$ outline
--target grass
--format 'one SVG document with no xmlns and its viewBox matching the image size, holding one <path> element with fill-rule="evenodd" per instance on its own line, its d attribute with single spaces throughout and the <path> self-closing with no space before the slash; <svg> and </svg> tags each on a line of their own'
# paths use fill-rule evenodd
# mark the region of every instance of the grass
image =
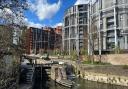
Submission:
<svg viewBox="0 0 128 89">
<path fill-rule="evenodd" d="M 97 65 L 112 65 L 109 63 L 97 62 L 85 61 L 81 63 L 86 64 Z"/>
</svg>

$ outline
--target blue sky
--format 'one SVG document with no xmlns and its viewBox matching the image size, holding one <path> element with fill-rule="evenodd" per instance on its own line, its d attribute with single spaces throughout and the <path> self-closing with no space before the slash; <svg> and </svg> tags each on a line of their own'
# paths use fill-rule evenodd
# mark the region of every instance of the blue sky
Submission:
<svg viewBox="0 0 128 89">
<path fill-rule="evenodd" d="M 31 6 L 29 10 L 25 11 L 26 21 L 28 24 L 28 26 L 39 27 L 46 26 L 50 26 L 54 27 L 58 25 L 61 25 L 63 20 L 64 12 L 70 7 L 77 3 L 82 3 L 86 1 L 87 0 L 29 0 L 29 2 L 30 6 Z"/>
</svg>

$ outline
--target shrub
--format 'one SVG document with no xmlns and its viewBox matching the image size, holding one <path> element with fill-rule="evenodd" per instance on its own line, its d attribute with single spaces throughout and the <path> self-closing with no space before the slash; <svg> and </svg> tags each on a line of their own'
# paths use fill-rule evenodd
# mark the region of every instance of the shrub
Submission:
<svg viewBox="0 0 128 89">
<path fill-rule="evenodd" d="M 101 62 L 97 61 L 99 62 L 95 62 L 91 63 L 93 62 L 89 60 L 90 61 L 85 61 L 81 63 L 85 64 L 89 64 L 98 65 L 110 65 L 110 63 L 105 63 Z"/>
<path fill-rule="evenodd" d="M 77 58 L 77 52 L 75 51 L 71 51 L 71 54 L 70 55 L 72 60 L 76 60 Z"/>
</svg>

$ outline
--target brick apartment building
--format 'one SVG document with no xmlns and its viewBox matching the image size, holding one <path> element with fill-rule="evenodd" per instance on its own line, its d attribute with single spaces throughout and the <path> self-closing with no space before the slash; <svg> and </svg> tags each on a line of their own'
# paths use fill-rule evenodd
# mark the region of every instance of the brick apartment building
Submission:
<svg viewBox="0 0 128 89">
<path fill-rule="evenodd" d="M 54 46 L 56 50 L 61 50 L 62 48 L 62 28 L 63 27 L 59 26 L 55 28 L 55 46 Z"/>
<path fill-rule="evenodd" d="M 62 42 L 60 41 L 62 40 L 61 33 L 62 29 L 61 31 L 61 27 L 54 28 L 48 27 L 42 27 L 41 29 L 37 28 L 31 27 L 27 30 L 26 41 L 26 53 L 28 54 L 33 53 L 37 53 L 35 54 L 42 52 L 50 50 L 59 49 L 61 49 L 61 47 L 60 47 Z"/>
</svg>

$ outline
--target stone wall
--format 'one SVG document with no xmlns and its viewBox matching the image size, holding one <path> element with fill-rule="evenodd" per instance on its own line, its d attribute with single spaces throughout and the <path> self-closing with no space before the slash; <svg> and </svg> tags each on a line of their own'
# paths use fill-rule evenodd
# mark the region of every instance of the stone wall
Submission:
<svg viewBox="0 0 128 89">
<path fill-rule="evenodd" d="M 128 77 L 121 76 L 113 75 L 103 74 L 90 72 L 86 72 L 82 74 L 79 75 L 82 77 L 87 80 L 99 82 L 112 84 L 124 86 L 128 86 Z"/>
<path fill-rule="evenodd" d="M 123 69 L 122 66 L 112 65 L 81 65 L 75 68 L 77 68 L 76 70 L 76 74 L 82 78 L 86 79 L 87 80 L 99 82 L 111 84 L 124 86 L 128 86 L 128 69 Z"/>
<path fill-rule="evenodd" d="M 102 55 L 101 57 L 97 55 L 94 56 L 94 60 L 97 61 L 105 62 L 106 63 L 110 63 L 114 65 L 128 65 L 128 54 L 110 54 L 108 55 Z"/>
<path fill-rule="evenodd" d="M 76 75 L 87 80 L 99 82 L 112 84 L 124 86 L 128 86 L 128 69 L 124 69 L 123 67 L 125 66 L 119 65 L 95 65 L 81 64 L 77 64 L 77 62 L 69 60 L 60 60 L 67 63 L 73 66 L 74 66 L 75 71 Z M 113 56 L 113 59 L 115 56 L 119 56 L 117 55 L 109 55 L 110 57 Z M 104 62 L 108 62 L 107 59 L 103 59 L 105 60 L 101 60 Z M 114 58 L 116 59 L 115 60 L 117 59 L 117 63 L 119 62 L 119 58 Z M 124 58 L 126 57 L 127 59 L 127 55 L 125 55 Z M 95 61 L 97 61 L 96 59 Z M 123 63 L 125 63 L 124 61 Z"/>
</svg>

